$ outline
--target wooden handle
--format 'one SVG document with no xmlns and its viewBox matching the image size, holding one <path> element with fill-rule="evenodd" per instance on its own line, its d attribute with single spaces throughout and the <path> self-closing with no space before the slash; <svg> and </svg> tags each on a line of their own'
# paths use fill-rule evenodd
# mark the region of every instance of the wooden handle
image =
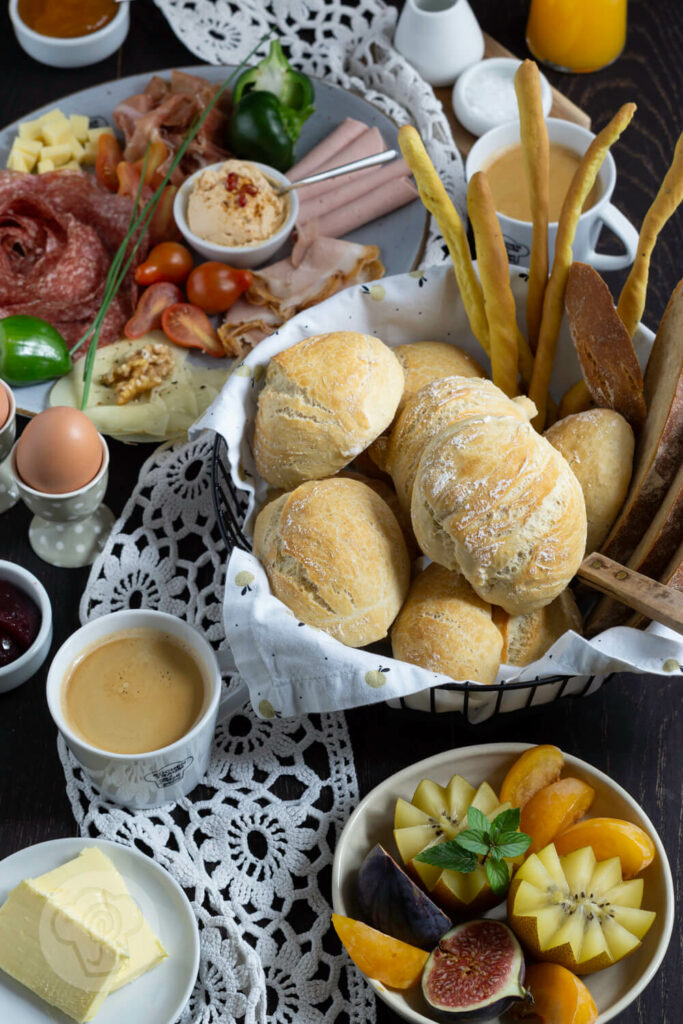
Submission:
<svg viewBox="0 0 683 1024">
<path fill-rule="evenodd" d="M 607 557 L 598 553 L 592 553 L 583 560 L 578 572 L 578 577 L 595 589 L 617 600 L 623 604 L 663 624 L 677 632 L 683 634 L 683 593 L 627 568 Z"/>
</svg>

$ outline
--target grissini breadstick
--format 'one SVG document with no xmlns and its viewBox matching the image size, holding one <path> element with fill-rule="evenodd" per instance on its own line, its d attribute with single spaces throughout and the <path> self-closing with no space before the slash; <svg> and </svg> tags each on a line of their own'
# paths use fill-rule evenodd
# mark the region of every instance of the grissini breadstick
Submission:
<svg viewBox="0 0 683 1024">
<path fill-rule="evenodd" d="M 518 394 L 518 350 L 515 302 L 511 291 L 507 253 L 496 213 L 490 188 L 485 173 L 477 171 L 470 180 L 467 193 L 468 211 L 474 234 L 478 266 L 484 298 L 485 309 L 488 325 L 493 383 L 510 398 Z"/>
<path fill-rule="evenodd" d="M 636 258 L 618 300 L 617 311 L 630 336 L 633 337 L 644 310 L 651 257 L 657 238 L 661 230 L 683 200 L 683 134 L 681 134 L 676 145 L 673 159 L 658 192 L 643 221 L 640 233 Z"/>
<path fill-rule="evenodd" d="M 594 406 L 593 400 L 584 379 L 581 379 L 568 389 L 563 396 L 558 407 L 557 417 L 559 421 L 567 416 L 588 410 Z"/>
<path fill-rule="evenodd" d="M 519 111 L 522 154 L 532 214 L 533 225 L 526 312 L 528 338 L 532 351 L 536 349 L 548 272 L 548 218 L 549 196 L 549 140 L 543 111 L 540 74 L 536 62 L 526 59 L 517 70 L 514 81 Z"/>
<path fill-rule="evenodd" d="M 568 272 L 572 262 L 572 246 L 578 221 L 585 201 L 594 184 L 599 170 L 609 149 L 620 136 L 630 122 L 636 109 L 636 104 L 628 103 L 623 106 L 600 133 L 593 139 L 575 173 L 564 201 L 559 220 L 552 271 L 545 291 L 542 317 L 529 392 L 529 396 L 537 407 L 538 413 L 533 423 L 537 430 L 542 431 L 545 425 L 549 386 L 563 313 L 564 296 Z"/>
<path fill-rule="evenodd" d="M 421 199 L 428 212 L 434 216 L 451 256 L 458 285 L 472 331 L 486 352 L 490 355 L 487 320 L 481 286 L 474 270 L 465 230 L 461 220 L 441 181 L 427 153 L 419 133 L 413 126 L 405 125 L 399 129 L 398 138 L 400 149 L 415 179 Z"/>
</svg>

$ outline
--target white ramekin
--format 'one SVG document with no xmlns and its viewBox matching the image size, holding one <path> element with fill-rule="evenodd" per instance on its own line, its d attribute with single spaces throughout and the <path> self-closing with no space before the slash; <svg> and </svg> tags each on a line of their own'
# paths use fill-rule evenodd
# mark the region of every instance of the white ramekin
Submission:
<svg viewBox="0 0 683 1024">
<path fill-rule="evenodd" d="M 18 42 L 27 54 L 38 62 L 54 67 L 64 68 L 90 65 L 107 58 L 118 49 L 125 39 L 129 28 L 129 2 L 118 3 L 118 10 L 113 19 L 101 28 L 87 35 L 68 38 L 50 37 L 37 32 L 27 26 L 19 16 L 18 7 L 18 0 L 9 0 L 9 13 Z"/>
<path fill-rule="evenodd" d="M 219 168 L 224 161 L 203 168 L 188 177 L 178 190 L 174 203 L 174 217 L 177 225 L 189 246 L 201 254 L 205 259 L 217 261 L 239 268 L 251 268 L 264 265 L 288 239 L 295 225 L 299 210 L 299 202 L 296 190 L 289 193 L 290 207 L 288 217 L 280 230 L 265 241 L 243 246 L 223 246 L 206 241 L 191 231 L 187 219 L 187 207 L 190 193 L 197 179 L 208 170 Z M 282 173 L 267 165 L 254 161 L 247 161 L 279 185 L 290 185 L 289 179 Z"/>
<path fill-rule="evenodd" d="M 44 587 L 34 575 L 19 565 L 9 561 L 0 560 L 0 579 L 8 581 L 26 593 L 37 604 L 41 614 L 41 621 L 38 633 L 32 644 L 19 658 L 0 668 L 0 692 L 6 692 L 17 687 L 32 677 L 39 669 L 45 660 L 52 641 L 52 613 L 50 600 Z"/>
</svg>

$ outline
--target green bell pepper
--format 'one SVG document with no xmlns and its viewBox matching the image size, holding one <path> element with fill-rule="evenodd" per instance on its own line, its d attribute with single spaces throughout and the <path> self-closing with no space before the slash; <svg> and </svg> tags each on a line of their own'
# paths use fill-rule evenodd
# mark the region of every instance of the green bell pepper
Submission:
<svg viewBox="0 0 683 1024">
<path fill-rule="evenodd" d="M 236 156 L 259 161 L 283 172 L 293 165 L 294 140 L 287 126 L 286 108 L 283 108 L 276 96 L 268 92 L 257 91 L 247 93 L 236 108 L 228 126 L 227 135 L 227 143 L 230 150 Z"/>
<path fill-rule="evenodd" d="M 37 383 L 53 378 L 63 376 L 71 370 L 72 363 L 65 340 L 59 332 L 45 320 L 29 315 L 14 315 L 0 319 L 0 377 L 11 385 L 23 385 Z"/>
<path fill-rule="evenodd" d="M 233 102 L 235 109 L 250 92 L 266 92 L 274 95 L 287 112 L 287 127 L 294 143 L 298 137 L 304 122 L 313 112 L 315 95 L 312 82 L 306 75 L 292 68 L 284 54 L 279 39 L 272 40 L 268 55 L 258 65 L 243 72 L 238 78 L 233 91 Z"/>
</svg>

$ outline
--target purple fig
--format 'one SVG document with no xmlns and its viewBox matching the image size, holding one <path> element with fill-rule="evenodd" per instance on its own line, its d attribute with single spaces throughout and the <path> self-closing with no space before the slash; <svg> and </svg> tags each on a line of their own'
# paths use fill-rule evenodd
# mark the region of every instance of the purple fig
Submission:
<svg viewBox="0 0 683 1024">
<path fill-rule="evenodd" d="M 409 877 L 379 843 L 369 852 L 360 868 L 358 876 L 358 901 L 363 920 L 378 930 L 402 941 L 429 951 L 452 926 L 452 922 L 443 912 Z"/>
<path fill-rule="evenodd" d="M 530 999 L 523 985 L 525 966 L 521 946 L 512 932 L 504 923 L 493 920 L 476 920 L 457 926 L 442 937 L 428 959 L 422 975 L 422 992 L 428 1004 L 442 1021 L 475 1022 L 479 1024 L 501 1016 L 516 1001 Z"/>
</svg>

